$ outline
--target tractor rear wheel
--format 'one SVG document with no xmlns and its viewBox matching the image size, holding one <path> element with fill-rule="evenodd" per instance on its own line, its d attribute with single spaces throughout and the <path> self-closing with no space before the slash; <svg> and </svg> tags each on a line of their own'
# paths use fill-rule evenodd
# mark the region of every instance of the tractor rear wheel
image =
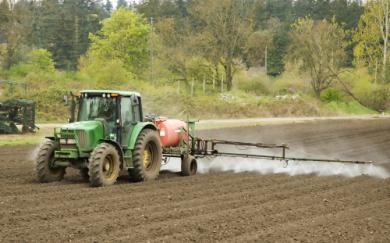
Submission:
<svg viewBox="0 0 390 243">
<path fill-rule="evenodd" d="M 190 155 L 184 154 L 181 159 L 181 174 L 184 176 L 191 176 L 196 174 L 197 172 L 197 162 L 194 156 Z"/>
<path fill-rule="evenodd" d="M 143 181 L 153 180 L 158 177 L 161 165 L 162 157 L 162 149 L 159 136 L 155 130 L 149 129 L 145 129 L 139 134 L 134 148 L 132 157 L 134 168 L 129 170 L 129 175 L 131 179 L 136 182 Z"/>
<path fill-rule="evenodd" d="M 36 163 L 36 169 L 39 182 L 43 183 L 48 182 L 59 181 L 63 179 L 65 172 L 65 168 L 63 167 L 53 167 L 54 157 L 54 152 L 57 147 L 58 147 L 56 143 L 54 141 L 50 140 L 46 140 L 39 149 L 37 158 Z"/>
<path fill-rule="evenodd" d="M 120 169 L 119 167 L 120 161 L 118 152 L 114 146 L 108 143 L 99 143 L 90 155 L 88 169 L 90 185 L 94 187 L 106 186 L 111 185 L 115 183 L 119 174 Z"/>
</svg>

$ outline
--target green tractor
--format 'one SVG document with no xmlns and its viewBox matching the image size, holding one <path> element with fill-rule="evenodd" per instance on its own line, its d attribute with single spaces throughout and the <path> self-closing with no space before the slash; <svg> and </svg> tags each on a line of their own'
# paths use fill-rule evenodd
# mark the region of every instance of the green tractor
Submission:
<svg viewBox="0 0 390 243">
<path fill-rule="evenodd" d="M 163 152 L 158 129 L 154 122 L 144 121 L 141 98 L 140 94 L 136 92 L 101 90 L 85 90 L 76 96 L 72 96 L 70 123 L 54 130 L 54 136 L 47 138 L 38 151 L 36 170 L 40 182 L 60 181 L 64 176 L 66 167 L 78 168 L 83 179 L 89 180 L 91 186 L 97 187 L 115 184 L 121 170 L 127 170 L 131 179 L 135 181 L 143 181 L 152 180 L 158 177 L 162 160 Z M 183 165 L 183 161 L 190 163 L 197 162 L 189 154 L 184 157 L 182 155 L 182 167 L 191 169 L 195 165 Z M 191 175 L 197 171 L 187 169 L 186 174 Z M 183 146 L 178 153 L 182 154 Z"/>
</svg>

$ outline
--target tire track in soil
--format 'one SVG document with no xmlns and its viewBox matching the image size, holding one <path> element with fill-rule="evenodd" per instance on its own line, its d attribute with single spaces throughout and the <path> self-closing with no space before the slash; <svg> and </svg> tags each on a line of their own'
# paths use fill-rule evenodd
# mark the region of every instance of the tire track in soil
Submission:
<svg viewBox="0 0 390 243">
<path fill-rule="evenodd" d="M 210 217 L 210 215 L 219 214 L 222 208 L 223 211 L 227 210 L 229 211 L 233 209 L 236 210 L 245 209 L 245 208 L 249 209 L 264 202 L 264 203 L 281 200 L 286 196 L 284 192 L 283 194 L 277 193 L 268 193 L 262 201 L 261 198 L 255 198 L 255 200 L 247 200 L 249 199 L 248 195 L 245 200 L 246 204 L 244 206 L 242 202 L 243 198 L 239 198 L 230 202 L 225 202 L 228 201 L 221 197 L 217 197 L 214 201 L 215 208 L 209 209 L 210 205 L 206 205 L 208 210 L 206 212 L 200 211 L 196 208 L 191 208 L 196 212 L 196 216 L 193 215 L 194 211 L 189 216 L 178 214 L 182 212 L 172 212 L 172 216 L 170 216 L 165 212 L 161 214 L 166 215 L 162 220 L 155 223 L 148 223 L 147 227 L 154 227 L 149 230 L 145 230 L 145 227 L 142 223 L 139 227 L 131 228 L 135 230 L 139 229 L 146 232 L 158 232 L 158 229 L 167 225 L 184 225 L 178 222 L 185 220 L 197 221 L 201 220 L 206 217 Z M 304 189 L 308 188 L 311 189 L 310 186 L 304 187 L 300 187 L 298 186 L 295 190 L 295 185 L 293 185 L 291 191 L 295 191 L 291 194 L 296 194 L 302 189 L 302 194 L 307 193 Z M 147 216 L 155 221 L 158 216 L 154 215 L 149 215 Z M 112 237 L 114 234 L 117 238 L 121 232 L 112 231 Z M 270 188 L 269 191 L 278 191 L 277 188 Z M 135 241 L 142 239 L 131 239 Z M 251 193 L 246 191 L 245 191 L 245 194 Z M 328 188 L 327 183 L 324 187 Z M 305 185 L 305 182 L 300 183 Z M 156 234 L 161 235 L 161 232 Z M 144 235 L 145 238 L 148 235 Z"/>
<path fill-rule="evenodd" d="M 67 204 L 62 204 L 60 205 L 56 204 L 51 206 L 43 205 L 33 208 L 28 208 L 25 210 L 18 210 L 18 214 L 36 214 L 40 211 L 53 210 L 60 211 L 67 208 L 71 205 L 72 207 L 81 208 L 88 207 L 92 204 L 105 203 L 112 201 L 119 201 L 124 198 L 128 198 L 131 192 L 131 198 L 136 198 L 134 199 L 145 197 L 149 198 L 150 201 L 156 200 L 161 196 L 153 191 L 149 191 L 143 192 L 137 192 L 127 191 L 127 194 L 115 193 L 112 195 L 104 193 L 103 195 L 98 195 L 98 197 L 94 198 L 95 200 L 84 201 L 82 200 L 74 202 L 75 197 L 67 195 L 66 198 L 71 199 L 69 203 L 70 205 Z M 220 192 L 222 188 L 230 188 L 232 184 L 225 184 L 221 183 L 223 187 L 219 187 L 217 192 L 212 185 L 211 189 L 200 191 L 195 193 L 191 193 L 191 196 L 194 198 L 202 197 L 204 193 L 205 195 L 214 194 Z M 261 185 L 253 184 L 260 187 L 268 186 L 275 183 L 282 184 L 287 182 L 292 183 L 285 177 L 283 181 L 277 180 L 272 180 L 275 178 L 269 178 L 272 179 L 268 182 L 266 181 L 262 181 Z M 251 182 L 259 178 L 257 174 L 256 177 L 243 180 L 244 177 L 236 177 L 240 183 L 248 181 Z M 36 199 L 31 200 L 24 200 L 23 202 L 27 205 L 31 205 Z M 157 188 L 158 192 L 163 194 L 166 193 L 163 188 Z M 179 194 L 185 194 L 188 189 L 184 187 Z M 171 194 L 173 193 L 171 188 L 168 188 L 168 192 Z M 172 200 L 170 198 L 166 198 L 162 201 Z M 174 193 L 178 193 L 177 188 Z M 5 212 L 0 210 L 0 214 Z M 200 186 L 204 188 L 204 185 Z M 3 199 L 3 203 L 4 201 L 7 199 Z M 252 186 L 254 185 L 247 183 Z"/>
<path fill-rule="evenodd" d="M 70 221 L 78 222 L 80 217 L 83 217 L 83 220 L 87 221 L 93 221 L 87 219 L 92 216 L 90 214 L 94 215 L 98 212 L 100 208 L 96 207 L 91 209 L 96 210 L 91 212 L 82 210 L 83 208 L 79 209 L 82 213 L 80 215 L 79 211 L 74 215 L 68 213 L 66 218 L 68 223 Z M 123 206 L 119 205 L 115 205 L 115 211 L 109 211 L 104 213 L 106 219 L 113 215 L 112 217 L 115 218 L 118 210 L 129 210 L 128 203 L 124 201 Z M 63 217 L 56 215 L 36 214 L 37 219 L 54 218 L 54 221 L 61 221 Z M 315 177 L 311 177 L 306 180 L 298 180 L 297 185 L 293 184 L 290 184 L 291 187 L 298 186 L 302 184 L 307 184 L 308 182 L 317 180 L 319 179 Z M 211 193 L 206 193 L 207 194 L 202 198 L 210 201 L 209 205 L 221 203 L 212 199 L 211 200 L 207 196 Z M 17 222 L 22 223 L 22 225 L 18 225 L 18 227 L 23 228 L 27 227 L 29 223 L 23 224 L 27 221 L 24 217 Z M 235 194 L 227 194 L 228 196 L 227 201 L 232 198 L 237 198 L 237 194 L 238 195 L 242 194 L 239 192 Z M 183 204 L 183 201 L 180 201 L 180 198 L 178 198 L 173 200 L 181 202 L 177 204 Z M 268 186 L 274 187 L 275 183 L 271 183 Z M 165 213 L 164 211 L 165 207 L 161 207 L 163 214 Z M 161 218 L 162 221 L 164 221 L 164 214 Z M 258 191 L 258 187 L 253 190 Z M 158 217 L 151 216 L 151 218 L 156 218 Z M 180 217 L 180 215 L 176 215 L 175 217 Z M 238 201 L 242 200 L 239 197 Z M 66 206 L 64 210 L 65 212 L 67 207 Z M 6 225 L 10 222 L 6 222 L 5 225 Z M 341 181 L 345 179 L 340 178 Z M 214 192 L 210 194 L 215 195 Z M 172 199 L 168 199 L 168 203 L 169 201 Z M 17 227 L 14 224 L 13 227 Z M 277 186 L 281 184 L 276 184 Z M 145 210 L 146 208 L 141 209 Z M 230 188 L 226 188 L 227 190 Z M 132 210 L 130 207 L 130 211 Z M 322 179 L 326 180 L 325 178 Z M 216 189 L 219 191 L 221 190 Z M 151 210 L 154 211 L 156 210 Z"/>
<path fill-rule="evenodd" d="M 263 239 L 265 236 L 270 235 L 275 232 L 283 232 L 283 235 L 273 236 L 279 240 L 283 238 L 287 239 L 295 236 L 298 232 L 293 232 L 288 236 L 288 227 L 295 227 L 300 230 L 305 229 L 312 229 L 312 226 L 318 224 L 322 227 L 322 223 L 317 220 L 325 215 L 327 215 L 333 218 L 336 215 L 350 209 L 363 207 L 372 203 L 376 203 L 378 201 L 388 201 L 389 199 L 385 192 L 379 195 L 375 190 L 366 193 L 362 193 L 361 185 L 356 185 L 356 190 L 343 197 L 335 196 L 331 197 L 326 193 L 319 198 L 326 198 L 327 202 L 322 203 L 322 207 L 318 207 L 312 204 L 312 212 L 307 212 L 308 210 L 303 211 L 294 209 L 294 215 L 298 215 L 302 216 L 299 220 L 295 220 L 291 222 L 288 221 L 271 227 L 267 227 L 265 231 L 246 232 L 235 237 L 232 241 L 246 241 L 250 240 Z M 386 192 L 390 191 L 390 183 L 387 183 L 385 187 L 380 189 Z M 374 181 L 371 187 L 375 188 L 379 183 Z M 337 221 L 331 221 L 327 222 L 332 224 L 337 223 Z M 359 212 L 364 214 L 364 209 Z M 316 213 L 321 210 L 320 214 Z M 377 201 L 372 201 L 373 198 Z M 331 190 L 329 193 L 333 193 Z"/>
<path fill-rule="evenodd" d="M 362 217 L 362 213 L 378 213 L 377 208 L 385 207 L 390 203 L 390 199 L 380 199 L 374 202 L 369 201 L 366 203 L 356 206 L 353 208 L 347 208 L 343 210 L 338 210 L 322 214 L 315 217 L 301 219 L 296 221 L 288 222 L 284 224 L 276 226 L 278 232 L 283 232 L 283 234 L 274 235 L 275 229 L 271 228 L 265 232 L 257 232 L 255 233 L 242 235 L 229 240 L 229 242 L 258 242 L 259 239 L 263 239 L 271 236 L 273 240 L 285 242 L 289 240 L 300 241 L 304 241 L 310 238 L 323 239 L 320 241 L 339 241 L 346 240 L 351 237 L 363 237 L 375 233 L 362 227 L 356 232 L 356 228 L 348 227 L 351 231 L 344 229 L 346 224 L 347 225 L 351 224 L 351 218 L 354 218 L 353 225 L 363 225 L 364 221 L 364 217 Z M 375 232 L 376 234 L 380 234 L 389 240 L 389 234 L 382 235 L 382 232 Z M 382 222 L 387 216 L 382 216 Z M 303 232 L 302 229 L 311 229 Z M 348 219 L 344 218 L 348 215 Z M 385 231 L 388 233 L 389 230 Z"/>
<path fill-rule="evenodd" d="M 212 216 L 205 220 L 205 224 L 208 221 L 212 221 L 214 225 L 214 228 L 202 229 L 209 234 L 205 235 L 212 235 L 214 240 L 227 240 L 238 234 L 242 234 L 244 235 L 254 227 L 257 229 L 271 227 L 275 224 L 285 223 L 292 218 L 294 221 L 298 218 L 303 218 L 306 216 L 314 216 L 322 212 L 318 212 L 318 201 L 322 201 L 322 198 L 318 196 L 314 198 L 311 197 L 313 196 L 303 195 L 294 196 L 276 203 L 274 203 L 267 209 L 268 203 L 260 205 L 260 209 L 253 207 L 248 208 L 248 210 L 235 210 L 230 213 L 231 216 L 225 216 L 228 214 L 217 214 L 216 218 Z M 359 187 L 361 183 L 359 181 L 358 185 L 349 185 L 335 189 L 337 191 L 331 191 L 329 195 L 324 194 L 331 198 L 335 197 L 343 199 L 346 198 L 351 197 L 351 195 L 343 195 L 343 189 L 354 188 Z M 194 228 L 195 225 L 187 220 L 181 223 L 181 227 L 186 227 L 188 235 L 187 241 L 195 236 L 196 232 L 192 232 L 187 228 Z M 171 242 L 180 235 L 175 233 L 174 235 L 162 238 L 157 238 L 156 241 L 164 241 Z M 228 218 L 231 219 L 232 224 L 224 224 Z M 262 215 L 255 217 L 250 218 L 250 215 Z M 297 208 L 297 201 L 304 201 L 304 203 L 299 203 Z M 243 242 L 239 240 L 232 240 L 236 242 Z M 240 224 L 235 224 L 237 222 Z"/>
</svg>

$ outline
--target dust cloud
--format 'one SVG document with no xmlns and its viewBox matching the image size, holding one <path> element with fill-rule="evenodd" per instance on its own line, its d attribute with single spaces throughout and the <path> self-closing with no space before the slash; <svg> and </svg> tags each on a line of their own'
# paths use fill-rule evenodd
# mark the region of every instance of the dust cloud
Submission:
<svg viewBox="0 0 390 243">
<path fill-rule="evenodd" d="M 40 144 L 35 147 L 31 152 L 27 153 L 26 158 L 27 160 L 31 162 L 36 163 L 36 158 L 37 160 L 38 153 L 41 147 L 44 143 L 47 140 L 43 140 Z"/>
</svg>

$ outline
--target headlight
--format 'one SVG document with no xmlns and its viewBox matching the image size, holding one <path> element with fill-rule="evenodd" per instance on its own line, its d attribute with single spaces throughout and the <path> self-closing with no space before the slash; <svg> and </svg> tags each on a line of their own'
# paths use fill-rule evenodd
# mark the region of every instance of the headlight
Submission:
<svg viewBox="0 0 390 243">
<path fill-rule="evenodd" d="M 60 139 L 60 144 L 76 144 L 76 140 L 74 139 Z"/>
</svg>

